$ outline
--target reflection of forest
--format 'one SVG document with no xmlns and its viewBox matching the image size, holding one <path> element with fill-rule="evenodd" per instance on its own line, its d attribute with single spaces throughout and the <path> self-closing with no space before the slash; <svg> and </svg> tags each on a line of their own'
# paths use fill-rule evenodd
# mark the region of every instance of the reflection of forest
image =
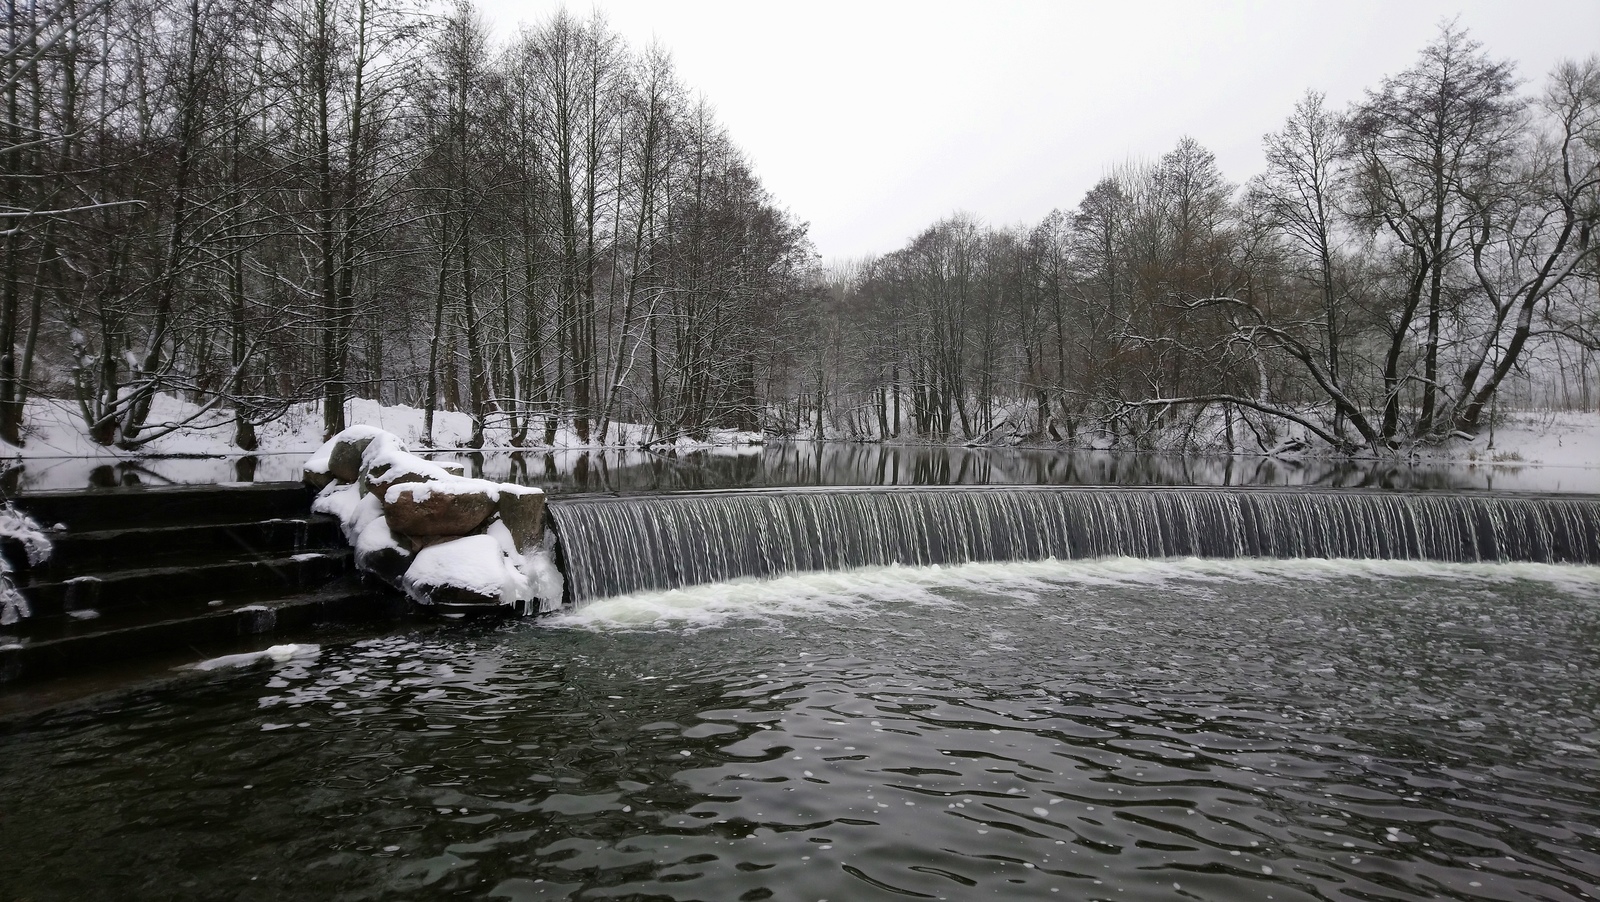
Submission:
<svg viewBox="0 0 1600 902">
<path fill-rule="evenodd" d="M 1600 471 L 1529 466 L 1414 465 L 1390 461 L 1294 460 L 1240 456 L 1187 456 L 1150 453 L 800 442 L 665 455 L 634 450 L 440 452 L 429 457 L 460 462 L 472 476 L 544 487 L 553 492 L 644 492 L 831 485 L 1170 485 L 1303 486 L 1600 493 Z M 201 484 L 243 481 L 293 481 L 299 478 L 304 454 L 269 454 L 229 458 L 179 459 L 147 458 L 116 463 L 80 459 L 36 460 L 11 468 L 0 479 L 0 493 L 125 485 Z"/>
<path fill-rule="evenodd" d="M 464 463 L 470 473 L 492 479 L 542 486 L 554 492 L 643 492 L 830 485 L 1168 485 L 1305 486 L 1410 489 L 1496 489 L 1526 491 L 1600 491 L 1600 474 L 1592 474 L 1589 485 L 1564 485 L 1534 468 L 1495 468 L 1340 460 L 1295 461 L 1260 457 L 1202 457 L 1145 453 L 795 442 L 769 444 L 762 448 L 698 452 L 669 456 L 633 451 L 503 452 L 447 455 Z"/>
</svg>

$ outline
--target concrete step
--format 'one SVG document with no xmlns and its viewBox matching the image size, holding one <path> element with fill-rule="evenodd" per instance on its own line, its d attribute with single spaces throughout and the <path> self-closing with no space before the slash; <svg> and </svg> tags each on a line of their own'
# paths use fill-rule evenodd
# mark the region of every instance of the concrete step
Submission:
<svg viewBox="0 0 1600 902">
<path fill-rule="evenodd" d="M 15 568 L 11 578 L 28 599 L 32 616 L 0 629 L 0 685 L 55 676 L 94 684 L 93 673 L 111 673 L 138 660 L 151 661 L 233 646 L 256 645 L 330 621 L 393 621 L 409 608 L 404 597 L 356 575 L 336 519 L 309 514 L 312 494 L 300 484 L 146 487 L 24 494 L 14 504 L 49 530 L 53 547 L 50 559 L 31 567 L 19 542 L 0 540 L 0 549 Z"/>
<path fill-rule="evenodd" d="M 347 547 L 309 551 L 282 557 L 245 557 L 144 568 L 111 571 L 31 584 L 25 590 L 33 616 L 6 631 L 21 632 L 37 628 L 37 624 L 50 619 L 70 617 L 94 610 L 103 616 L 125 607 L 157 607 L 197 600 L 231 599 L 249 593 L 302 591 L 330 581 L 352 571 L 352 553 Z"/>
<path fill-rule="evenodd" d="M 252 556 L 266 558 L 337 547 L 342 543 L 338 521 L 330 516 L 314 515 L 243 522 L 59 532 L 51 535 L 53 548 L 50 559 L 36 566 L 28 564 L 25 551 L 15 539 L 0 539 L 0 550 L 15 567 L 15 583 L 21 587 L 111 571 L 204 563 L 222 558 Z"/>
<path fill-rule="evenodd" d="M 243 483 L 207 486 L 123 487 L 90 490 L 27 492 L 12 499 L 15 506 L 46 528 L 62 523 L 68 532 L 113 530 L 118 528 L 224 524 L 256 520 L 305 518 L 313 495 L 300 483 Z"/>
<path fill-rule="evenodd" d="M 393 620 L 405 612 L 404 600 L 390 592 L 379 591 L 349 576 L 313 590 L 256 600 L 234 599 L 222 606 L 199 609 L 190 604 L 124 612 L 70 625 L 56 623 L 56 629 L 19 637 L 0 636 L 0 684 L 78 673 L 133 658 L 160 655 L 189 648 L 213 647 L 240 638 L 303 631 L 323 622 Z"/>
</svg>

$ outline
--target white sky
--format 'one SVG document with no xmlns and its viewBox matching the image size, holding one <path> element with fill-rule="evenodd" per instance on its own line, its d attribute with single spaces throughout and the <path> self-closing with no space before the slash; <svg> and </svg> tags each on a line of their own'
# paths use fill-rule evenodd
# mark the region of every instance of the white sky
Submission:
<svg viewBox="0 0 1600 902">
<path fill-rule="evenodd" d="M 511 36 L 519 22 L 539 23 L 562 5 L 585 17 L 595 7 L 635 49 L 657 39 L 671 52 L 683 83 L 706 96 L 773 196 L 803 220 L 824 260 L 890 252 L 943 216 L 962 209 L 996 225 L 1036 222 L 1054 208 L 1071 209 L 1113 163 L 1158 157 L 1188 133 L 1212 151 L 1229 179 L 1240 183 L 1261 168 L 1261 135 L 1278 128 L 1307 88 L 1321 89 L 1338 108 L 1410 65 L 1444 19 L 1456 16 L 1494 57 L 1513 59 L 1528 87 L 1537 86 L 1556 61 L 1600 52 L 1600 3 L 1595 0 L 1262 0 L 1258 2 L 1047 2 L 1043 0 L 916 2 L 877 0 L 600 0 L 478 0 L 486 20 L 499 36 Z"/>
</svg>

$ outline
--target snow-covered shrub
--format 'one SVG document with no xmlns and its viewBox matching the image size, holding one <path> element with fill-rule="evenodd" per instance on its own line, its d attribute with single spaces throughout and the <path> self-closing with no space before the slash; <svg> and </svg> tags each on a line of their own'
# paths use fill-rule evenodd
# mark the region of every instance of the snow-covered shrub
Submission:
<svg viewBox="0 0 1600 902">
<path fill-rule="evenodd" d="M 52 544 L 38 524 L 7 502 L 0 510 L 0 536 L 14 539 L 21 544 L 30 565 L 39 565 L 50 558 Z M 13 566 L 0 554 L 0 625 L 11 625 L 32 614 L 26 599 L 16 587 L 11 576 Z"/>
</svg>

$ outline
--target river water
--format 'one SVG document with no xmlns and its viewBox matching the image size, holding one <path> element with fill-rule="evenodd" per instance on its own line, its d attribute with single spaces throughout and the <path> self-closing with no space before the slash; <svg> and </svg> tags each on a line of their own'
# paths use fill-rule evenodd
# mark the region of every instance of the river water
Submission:
<svg viewBox="0 0 1600 902">
<path fill-rule="evenodd" d="M 1418 463 L 1390 460 L 1285 459 L 1255 456 L 1210 456 L 1020 448 L 978 448 L 799 442 L 660 455 L 636 450 L 431 452 L 425 456 L 461 463 L 469 475 L 542 487 L 553 493 L 614 492 L 620 493 L 796 486 L 957 485 L 1298 486 L 1565 493 L 1600 493 L 1600 469 L 1503 463 Z M 31 459 L 0 474 L 0 494 L 95 487 L 299 480 L 307 453 L 223 457 L 130 459 L 119 462 L 84 458 Z"/>
<path fill-rule="evenodd" d="M 1600 893 L 1600 568 L 1384 562 L 1109 559 L 803 575 L 604 600 L 552 620 L 425 631 L 302 652 L 289 660 L 195 674 L 97 710 L 61 711 L 0 724 L 0 893 L 6 899 L 611 899 L 797 900 L 945 899 L 1587 899 Z"/>
</svg>

